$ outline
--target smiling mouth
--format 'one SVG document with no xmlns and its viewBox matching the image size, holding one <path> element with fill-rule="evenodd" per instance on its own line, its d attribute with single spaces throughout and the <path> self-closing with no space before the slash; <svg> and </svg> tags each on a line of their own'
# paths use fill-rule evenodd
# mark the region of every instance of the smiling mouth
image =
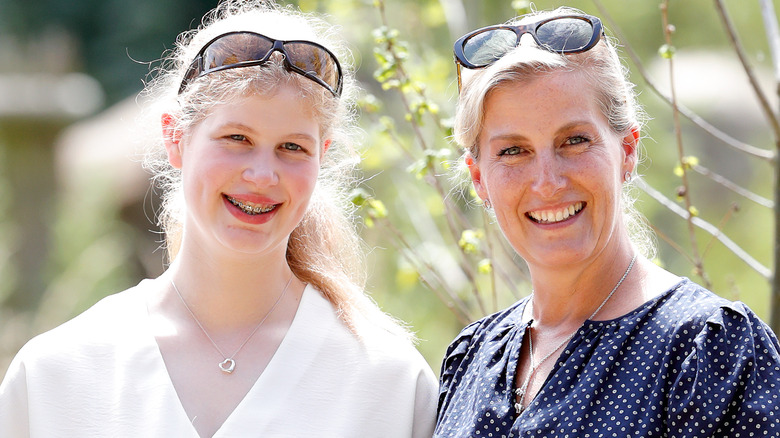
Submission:
<svg viewBox="0 0 780 438">
<path fill-rule="evenodd" d="M 582 211 L 585 205 L 583 202 L 577 202 L 561 209 L 551 210 L 545 210 L 531 211 L 526 213 L 526 216 L 536 223 L 545 224 L 551 224 L 561 222 L 568 219 Z"/>
<path fill-rule="evenodd" d="M 264 214 L 272 211 L 277 208 L 281 204 L 269 204 L 271 205 L 255 204 L 250 202 L 244 201 L 240 201 L 227 195 L 224 195 L 228 202 L 242 210 L 245 214 L 254 215 Z"/>
</svg>

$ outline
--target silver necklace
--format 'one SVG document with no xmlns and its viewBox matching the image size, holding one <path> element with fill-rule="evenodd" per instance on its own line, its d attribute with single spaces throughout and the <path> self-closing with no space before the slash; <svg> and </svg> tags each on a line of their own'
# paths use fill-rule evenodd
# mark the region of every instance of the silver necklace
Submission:
<svg viewBox="0 0 780 438">
<path fill-rule="evenodd" d="M 293 276 L 291 272 L 290 277 L 282 292 L 273 305 L 266 314 L 240 346 L 236 350 L 232 355 L 226 356 L 220 348 L 214 341 L 186 302 L 172 279 L 170 281 L 177 295 L 196 323 L 215 348 L 223 358 L 224 360 L 218 364 L 221 371 L 227 374 L 231 374 L 235 370 L 236 364 L 235 357 L 259 329 L 277 306 L 286 293 L 288 288 L 291 283 Z"/>
<path fill-rule="evenodd" d="M 569 335 L 537 363 L 534 365 L 532 338 L 529 325 L 527 335 L 528 339 L 531 368 L 522 385 L 514 390 L 517 400 L 514 406 L 517 414 L 520 415 L 525 409 L 523 404 L 530 381 L 532 377 L 540 366 L 556 352 L 570 341 L 578 331 L 577 329 Z M 629 274 L 633 267 L 637 256 L 634 255 L 629 265 L 621 278 L 598 307 L 586 320 L 591 320 L 603 307 L 613 295 Z"/>
</svg>

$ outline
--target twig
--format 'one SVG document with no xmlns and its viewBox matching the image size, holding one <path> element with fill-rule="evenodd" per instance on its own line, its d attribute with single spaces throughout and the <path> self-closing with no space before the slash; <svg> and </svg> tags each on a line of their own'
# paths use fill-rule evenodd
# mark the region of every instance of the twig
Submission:
<svg viewBox="0 0 780 438">
<path fill-rule="evenodd" d="M 692 217 L 692 221 L 695 225 L 718 239 L 727 248 L 750 267 L 764 277 L 768 279 L 772 277 L 772 273 L 770 269 L 764 266 L 738 245 L 711 224 L 698 217 L 694 217 L 687 211 L 655 189 L 640 179 L 635 180 L 638 187 L 672 212 L 685 219 Z"/>
<path fill-rule="evenodd" d="M 468 310 L 467 306 L 457 294 L 449 288 L 445 280 L 439 275 L 437 270 L 429 263 L 422 258 L 419 260 L 412 259 L 409 253 L 415 254 L 415 251 L 402 234 L 391 222 L 385 218 L 382 222 L 394 235 L 397 240 L 404 247 L 398 249 L 406 249 L 406 251 L 400 251 L 403 255 L 413 266 L 422 265 L 436 280 L 447 293 L 447 297 L 443 296 L 439 290 L 431 285 L 420 272 L 421 281 L 427 286 L 452 310 L 455 315 L 462 323 L 467 324 L 473 320 Z"/>
<path fill-rule="evenodd" d="M 718 174 L 707 168 L 698 164 L 692 164 L 691 168 L 698 173 L 709 178 L 715 182 L 752 201 L 762 206 L 769 208 L 774 208 L 774 202 L 747 189 L 742 187 L 723 176 Z"/>
<path fill-rule="evenodd" d="M 653 232 L 673 248 L 677 252 L 684 257 L 693 265 L 694 261 L 686 251 L 678 244 L 671 238 L 664 233 L 661 229 L 657 227 L 644 217 L 644 222 L 651 228 Z"/>
<path fill-rule="evenodd" d="M 719 233 L 721 233 L 727 222 L 730 220 L 733 215 L 739 208 L 737 204 L 732 204 L 724 216 L 721 220 L 717 227 Z M 706 254 L 711 248 L 715 240 L 715 236 L 712 237 L 704 249 L 703 254 Z"/>
<path fill-rule="evenodd" d="M 460 219 L 461 228 L 468 228 L 468 223 L 461 211 L 454 206 L 447 195 L 445 190 L 436 174 L 436 169 L 431 160 L 426 163 L 430 176 L 424 179 L 438 192 L 448 214 L 444 214 L 445 221 L 455 244 L 460 240 L 459 225 L 454 222 L 454 218 Z M 461 248 L 459 263 L 461 268 L 474 288 L 474 294 L 481 311 L 487 313 L 476 280 L 476 274 L 463 250 Z M 403 68 L 403 62 L 394 49 L 392 39 L 387 38 L 387 50 L 393 58 L 397 74 L 402 82 L 409 80 L 409 76 Z M 421 149 L 425 152 L 430 150 L 425 138 L 413 115 L 410 122 Z M 376 3 L 380 13 L 382 23 L 385 28 L 389 28 L 384 2 L 379 0 Z M 403 106 L 408 114 L 413 114 L 411 106 L 404 92 L 399 89 L 399 95 Z"/>
<path fill-rule="evenodd" d="M 774 161 L 776 156 L 775 152 L 757 147 L 738 140 L 732 137 L 711 124 L 683 105 L 678 102 L 678 109 L 681 114 L 704 131 L 725 144 L 735 149 L 757 158 L 770 162 Z M 671 97 L 660 90 L 645 69 L 641 60 L 628 42 L 628 40 L 619 27 L 602 4 L 600 0 L 592 0 L 598 9 L 603 18 L 609 23 L 610 29 L 622 43 L 622 46 L 631 59 L 637 71 L 643 79 L 648 87 L 658 96 L 670 104 L 672 103 Z"/>
<path fill-rule="evenodd" d="M 773 61 L 775 81 L 775 91 L 780 96 L 780 32 L 778 29 L 778 24 L 773 2 L 768 0 L 759 0 L 762 15 L 769 45 Z M 773 252 L 774 258 L 773 265 L 775 274 L 771 282 L 770 315 L 770 326 L 776 332 L 780 332 L 780 275 L 776 275 L 780 269 L 780 217 L 780 210 L 776 207 L 774 213 L 775 226 L 774 245 Z M 780 198 L 780 163 L 776 163 L 775 168 L 775 175 L 774 190 L 775 200 L 777 203 Z M 776 149 L 780 149 L 780 138 L 775 137 Z"/>
<path fill-rule="evenodd" d="M 763 111 L 768 120 L 776 138 L 780 138 L 780 122 L 775 112 L 772 108 L 767 98 L 761 89 L 756 78 L 752 68 L 748 61 L 730 18 L 723 4 L 722 0 L 714 0 L 725 29 L 741 63 Z"/>
<path fill-rule="evenodd" d="M 780 32 L 777 21 L 774 6 L 772 0 L 759 0 L 761 11 L 771 55 L 772 55 L 774 74 L 776 83 L 780 85 Z M 776 91 L 780 92 L 780 88 Z"/>
<path fill-rule="evenodd" d="M 700 255 L 696 238 L 693 220 L 694 216 L 690 212 L 692 209 L 692 203 L 690 193 L 690 186 L 688 180 L 686 167 L 684 164 L 684 153 L 682 133 L 677 105 L 676 89 L 675 85 L 673 56 L 669 56 L 668 60 L 674 129 L 678 152 L 678 157 L 682 171 L 681 174 L 682 185 L 684 189 L 683 198 L 686 208 L 689 213 L 687 220 L 688 230 L 694 264 L 697 274 L 701 277 L 704 282 L 705 287 L 711 288 L 711 284 L 707 276 L 703 266 L 703 261 Z M 661 12 L 665 42 L 670 48 L 672 45 L 671 36 L 673 29 L 668 20 L 668 8 L 669 0 L 663 0 L 661 7 Z"/>
</svg>

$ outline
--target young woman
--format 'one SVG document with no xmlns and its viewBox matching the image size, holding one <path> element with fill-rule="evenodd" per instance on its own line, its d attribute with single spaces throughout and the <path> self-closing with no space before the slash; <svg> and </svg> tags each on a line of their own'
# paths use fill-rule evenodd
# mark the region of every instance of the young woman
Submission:
<svg viewBox="0 0 780 438">
<path fill-rule="evenodd" d="M 166 190 L 162 220 L 172 261 L 165 274 L 105 299 L 75 319 L 30 341 L 15 358 L 0 389 L 0 437 L 104 436 L 209 436 L 430 437 L 435 419 L 436 381 L 429 367 L 412 346 L 409 334 L 362 293 L 359 241 L 351 225 L 343 197 L 352 160 L 347 152 L 354 85 L 350 70 L 343 63 L 346 52 L 330 27 L 318 19 L 264 1 L 224 1 L 206 17 L 200 30 L 182 34 L 164 70 L 146 91 L 161 107 L 163 159 L 151 162 Z"/>
<path fill-rule="evenodd" d="M 641 112 L 612 42 L 603 35 L 599 18 L 564 8 L 521 17 L 507 24 L 472 31 L 454 43 L 458 64 L 471 76 L 461 83 L 454 137 L 466 150 L 466 160 L 475 190 L 492 210 L 505 237 L 529 266 L 534 293 L 511 307 L 467 326 L 450 346 L 443 364 L 436 437 L 723 437 L 780 436 L 780 357 L 777 337 L 745 304 L 729 302 L 696 284 L 665 271 L 641 254 L 649 252 L 647 234 L 632 232 L 637 221 L 626 192 L 638 161 Z"/>
</svg>

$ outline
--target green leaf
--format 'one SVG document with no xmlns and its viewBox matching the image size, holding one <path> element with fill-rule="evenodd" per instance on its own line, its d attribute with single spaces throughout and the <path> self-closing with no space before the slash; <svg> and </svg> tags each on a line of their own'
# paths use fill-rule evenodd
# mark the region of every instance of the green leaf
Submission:
<svg viewBox="0 0 780 438">
<path fill-rule="evenodd" d="M 373 218 L 383 218 L 387 217 L 388 212 L 383 202 L 377 199 L 372 198 L 367 200 L 367 204 L 369 211 L 369 215 Z"/>
<path fill-rule="evenodd" d="M 665 44 L 660 47 L 658 51 L 660 56 L 666 59 L 671 59 L 674 55 L 676 51 L 676 48 L 671 45 Z"/>
<path fill-rule="evenodd" d="M 492 263 L 490 259 L 486 258 L 481 260 L 480 260 L 477 265 L 477 271 L 481 274 L 490 274 L 492 271 Z"/>
<path fill-rule="evenodd" d="M 531 6 L 530 1 L 526 0 L 513 0 L 510 5 L 517 15 L 523 15 L 531 12 Z"/>
<path fill-rule="evenodd" d="M 362 207 L 371 196 L 366 190 L 360 187 L 358 187 L 353 189 L 350 193 L 349 197 L 351 202 L 358 207 Z"/>
</svg>

